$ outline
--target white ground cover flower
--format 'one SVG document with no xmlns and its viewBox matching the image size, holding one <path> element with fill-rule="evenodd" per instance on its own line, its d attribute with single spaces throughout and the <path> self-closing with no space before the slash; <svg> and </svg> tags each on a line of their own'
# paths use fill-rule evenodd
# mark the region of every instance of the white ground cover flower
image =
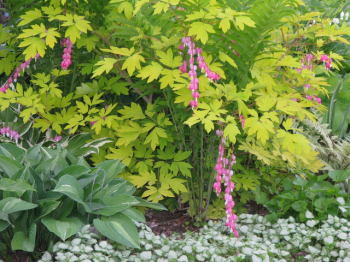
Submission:
<svg viewBox="0 0 350 262">
<path fill-rule="evenodd" d="M 296 223 L 294 218 L 280 219 L 274 224 L 268 223 L 264 217 L 256 215 L 241 214 L 236 224 L 240 235 L 237 239 L 230 233 L 225 225 L 225 220 L 210 221 L 197 233 L 187 233 L 180 236 L 171 235 L 168 239 L 165 235 L 157 236 L 145 225 L 138 222 L 141 250 L 126 247 L 105 239 L 101 240 L 97 234 L 90 234 L 90 226 L 86 226 L 78 233 L 76 238 L 70 241 L 56 243 L 53 248 L 53 254 L 45 252 L 39 262 L 63 261 L 122 262 L 132 261 L 137 262 L 149 261 L 170 262 L 175 262 L 207 261 L 211 262 L 248 261 L 264 262 L 271 261 L 291 261 L 292 255 L 302 251 L 308 253 L 302 258 L 311 261 L 350 261 L 350 232 L 350 223 L 347 219 L 330 216 L 324 221 L 313 220 L 312 216 L 308 214 L 309 219 L 306 224 Z"/>
</svg>

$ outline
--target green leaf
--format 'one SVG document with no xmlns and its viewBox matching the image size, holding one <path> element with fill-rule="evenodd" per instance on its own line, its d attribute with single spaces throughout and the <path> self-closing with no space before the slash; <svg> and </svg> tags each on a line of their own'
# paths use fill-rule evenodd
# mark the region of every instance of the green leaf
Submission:
<svg viewBox="0 0 350 262">
<path fill-rule="evenodd" d="M 305 212 L 307 209 L 307 205 L 308 205 L 307 201 L 302 200 L 298 200 L 300 201 L 297 201 L 293 203 L 291 204 L 293 205 L 291 205 L 293 209 L 299 212 Z"/>
<path fill-rule="evenodd" d="M 36 231 L 37 227 L 35 223 L 33 223 L 29 228 L 29 235 L 27 236 L 24 232 L 20 231 L 21 232 L 16 232 L 13 237 L 11 242 L 11 246 L 12 250 L 22 250 L 28 252 L 33 252 L 34 250 L 35 245 Z"/>
<path fill-rule="evenodd" d="M 93 222 L 94 225 L 99 232 L 108 238 L 119 243 L 129 247 L 136 248 L 140 248 L 139 241 L 139 237 L 138 232 L 135 225 L 132 220 L 125 215 L 119 213 L 110 218 L 106 219 L 107 220 L 94 219 Z"/>
<path fill-rule="evenodd" d="M 59 179 L 58 183 L 53 191 L 61 193 L 65 195 L 84 206 L 86 211 L 89 212 L 91 211 L 87 204 L 83 201 L 84 195 L 84 191 L 82 187 L 79 183 L 73 176 L 69 175 L 64 175 Z"/>
<path fill-rule="evenodd" d="M 4 179 L 0 179 L 0 190 L 11 192 L 15 192 L 17 193 L 19 197 L 21 197 L 25 191 L 36 191 L 29 183 L 24 180 L 21 179 L 13 180 L 6 178 L 2 178 Z"/>
<path fill-rule="evenodd" d="M 205 44 L 208 40 L 208 33 L 215 33 L 215 31 L 212 25 L 206 24 L 202 22 L 195 22 L 190 25 L 190 27 L 191 27 L 188 33 L 189 36 L 196 36 L 196 40 L 200 39 L 202 43 Z"/>
<path fill-rule="evenodd" d="M 81 221 L 76 217 L 62 218 L 64 219 L 57 220 L 50 217 L 43 217 L 41 221 L 47 228 L 49 231 L 55 234 L 64 241 L 75 234 L 81 229 L 83 225 Z"/>
<path fill-rule="evenodd" d="M 331 170 L 333 171 L 329 171 L 329 176 L 333 181 L 337 183 L 340 182 L 344 181 L 350 177 L 350 170 Z"/>
<path fill-rule="evenodd" d="M 223 62 L 227 62 L 234 67 L 237 68 L 237 66 L 233 59 L 226 54 L 220 51 L 219 52 L 219 59 Z"/>
</svg>

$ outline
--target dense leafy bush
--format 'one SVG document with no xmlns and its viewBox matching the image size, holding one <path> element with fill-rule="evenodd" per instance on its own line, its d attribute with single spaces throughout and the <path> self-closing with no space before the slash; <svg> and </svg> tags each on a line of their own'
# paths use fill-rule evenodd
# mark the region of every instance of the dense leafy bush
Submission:
<svg viewBox="0 0 350 262">
<path fill-rule="evenodd" d="M 168 0 L 153 2 L 145 0 L 77 1 L 41 0 L 32 4 L 29 9 L 11 13 L 11 19 L 2 31 L 1 43 L 5 43 L 1 51 L 1 72 L 3 76 L 0 98 L 1 110 L 12 110 L 19 116 L 13 122 L 56 134 L 69 136 L 82 132 L 90 133 L 93 139 L 111 137 L 114 144 L 107 144 L 89 160 L 98 165 L 106 159 L 119 159 L 127 166 L 120 175 L 138 187 L 138 195 L 150 201 L 166 203 L 171 209 L 188 202 L 191 214 L 203 220 L 210 215 L 218 217 L 226 214 L 221 211 L 225 200 L 228 224 L 234 232 L 236 216 L 232 210 L 235 205 L 231 193 L 234 188 L 241 189 L 241 198 L 243 202 L 253 197 L 248 191 L 253 190 L 268 177 L 264 165 L 272 166 L 273 170 L 290 174 L 290 170 L 318 172 L 323 166 L 305 135 L 294 129 L 295 122 L 307 118 L 314 122 L 317 118 L 310 108 L 325 112 L 321 97 L 327 94 L 327 77 L 341 67 L 342 56 L 329 48 L 334 42 L 350 44 L 343 36 L 350 32 L 346 23 L 331 23 L 330 19 L 317 12 L 308 13 L 300 0 L 212 1 L 207 0 L 191 1 Z M 272 172 L 268 181 L 281 180 L 278 172 Z M 260 175 L 254 173 L 256 167 L 263 169 Z M 245 162 L 233 167 L 239 159 Z M 220 204 L 217 213 L 213 204 Z M 9 0 L 9 6 L 19 1 Z M 224 200 L 210 200 L 216 196 Z M 227 187 L 221 192 L 222 183 Z"/>
</svg>

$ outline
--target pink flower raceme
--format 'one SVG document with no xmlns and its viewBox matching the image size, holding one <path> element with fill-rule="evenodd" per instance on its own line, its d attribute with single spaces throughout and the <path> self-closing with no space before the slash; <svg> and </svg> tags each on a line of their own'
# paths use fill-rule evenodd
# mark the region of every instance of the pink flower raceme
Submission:
<svg viewBox="0 0 350 262">
<path fill-rule="evenodd" d="M 0 133 L 2 136 L 6 136 L 7 137 L 11 139 L 9 140 L 13 140 L 17 143 L 18 143 L 19 135 L 20 134 L 16 131 L 10 129 L 10 127 L 3 127 L 2 129 L 1 127 Z"/>
<path fill-rule="evenodd" d="M 190 37 L 183 37 L 182 42 L 183 44 L 179 46 L 179 50 L 185 50 L 185 48 L 188 48 L 187 53 L 190 57 L 189 62 L 189 72 L 187 62 L 185 59 L 182 64 L 179 68 L 182 73 L 188 72 L 188 74 L 191 79 L 190 83 L 189 88 L 192 92 L 193 100 L 190 101 L 190 105 L 193 109 L 197 107 L 198 103 L 199 93 L 197 92 L 198 88 L 199 81 L 197 75 L 197 70 L 198 68 L 208 77 L 209 81 L 216 81 L 220 79 L 220 75 L 215 73 L 211 71 L 206 63 L 202 54 L 202 48 L 196 47 L 194 41 L 193 43 Z M 195 65 L 195 57 L 197 54 L 197 65 Z"/>
<path fill-rule="evenodd" d="M 25 70 L 30 67 L 29 66 L 32 59 L 31 58 L 22 63 L 18 66 L 10 77 L 4 84 L 1 88 L 0 86 L 0 92 L 6 93 L 7 89 L 10 88 L 13 90 L 15 90 L 14 82 L 15 83 L 16 83 L 19 76 L 20 78 L 21 74 L 21 70 L 24 75 Z"/>
<path fill-rule="evenodd" d="M 73 44 L 70 39 L 71 38 L 66 38 L 68 39 L 63 39 L 61 42 L 61 47 L 65 47 L 63 51 L 63 57 L 62 55 L 63 60 L 61 64 L 62 69 L 64 70 L 68 69 L 68 68 L 71 64 L 71 56 Z"/>
<path fill-rule="evenodd" d="M 221 184 L 223 179 L 224 184 L 226 187 L 224 193 L 225 193 L 224 197 L 226 209 L 226 225 L 235 236 L 238 237 L 238 233 L 236 229 L 235 223 L 237 219 L 237 217 L 232 211 L 235 205 L 231 194 L 235 186 L 231 179 L 233 175 L 232 167 L 236 162 L 236 157 L 232 154 L 230 159 L 224 157 L 225 151 L 225 140 L 223 137 L 223 130 L 216 130 L 216 134 L 220 137 L 219 154 L 215 168 L 217 172 L 216 181 L 213 185 L 213 188 L 217 194 L 218 198 L 221 191 Z"/>
<path fill-rule="evenodd" d="M 62 136 L 58 135 L 56 136 L 52 139 L 54 142 L 58 142 L 62 140 Z"/>
</svg>

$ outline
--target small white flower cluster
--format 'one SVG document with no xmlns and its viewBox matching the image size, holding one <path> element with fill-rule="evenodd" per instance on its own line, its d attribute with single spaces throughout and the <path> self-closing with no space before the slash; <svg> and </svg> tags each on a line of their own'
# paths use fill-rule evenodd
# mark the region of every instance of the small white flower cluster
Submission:
<svg viewBox="0 0 350 262">
<path fill-rule="evenodd" d="M 331 22 L 330 23 L 330 24 L 335 23 L 333 24 L 338 24 L 342 21 L 344 21 L 342 20 L 348 21 L 349 17 L 349 13 L 347 11 L 344 15 L 344 12 L 341 12 L 340 17 L 341 18 L 333 18 Z"/>
<path fill-rule="evenodd" d="M 280 219 L 273 225 L 262 216 L 245 214 L 239 216 L 237 226 L 240 236 L 236 238 L 229 234 L 229 230 L 225 225 L 225 219 L 216 222 L 210 221 L 197 233 L 186 233 L 181 236 L 173 235 L 168 238 L 164 235 L 156 236 L 149 227 L 144 224 L 135 222 L 139 229 L 140 245 L 142 249 L 139 250 L 123 246 L 112 241 L 99 241 L 99 236 L 90 232 L 90 226 L 85 226 L 74 240 L 56 243 L 53 248 L 55 261 L 82 262 L 125 262 L 129 261 L 138 262 L 148 261 L 161 262 L 193 262 L 197 261 L 216 262 L 244 261 L 263 262 L 277 261 L 282 262 L 291 261 L 298 252 L 307 252 L 303 259 L 309 261 L 350 262 L 350 222 L 346 219 L 329 215 L 327 220 L 321 222 L 313 219 L 312 212 L 307 212 L 306 217 L 310 219 L 305 223 L 296 223 L 294 218 Z M 39 262 L 52 262 L 53 257 L 46 251 Z"/>
</svg>

